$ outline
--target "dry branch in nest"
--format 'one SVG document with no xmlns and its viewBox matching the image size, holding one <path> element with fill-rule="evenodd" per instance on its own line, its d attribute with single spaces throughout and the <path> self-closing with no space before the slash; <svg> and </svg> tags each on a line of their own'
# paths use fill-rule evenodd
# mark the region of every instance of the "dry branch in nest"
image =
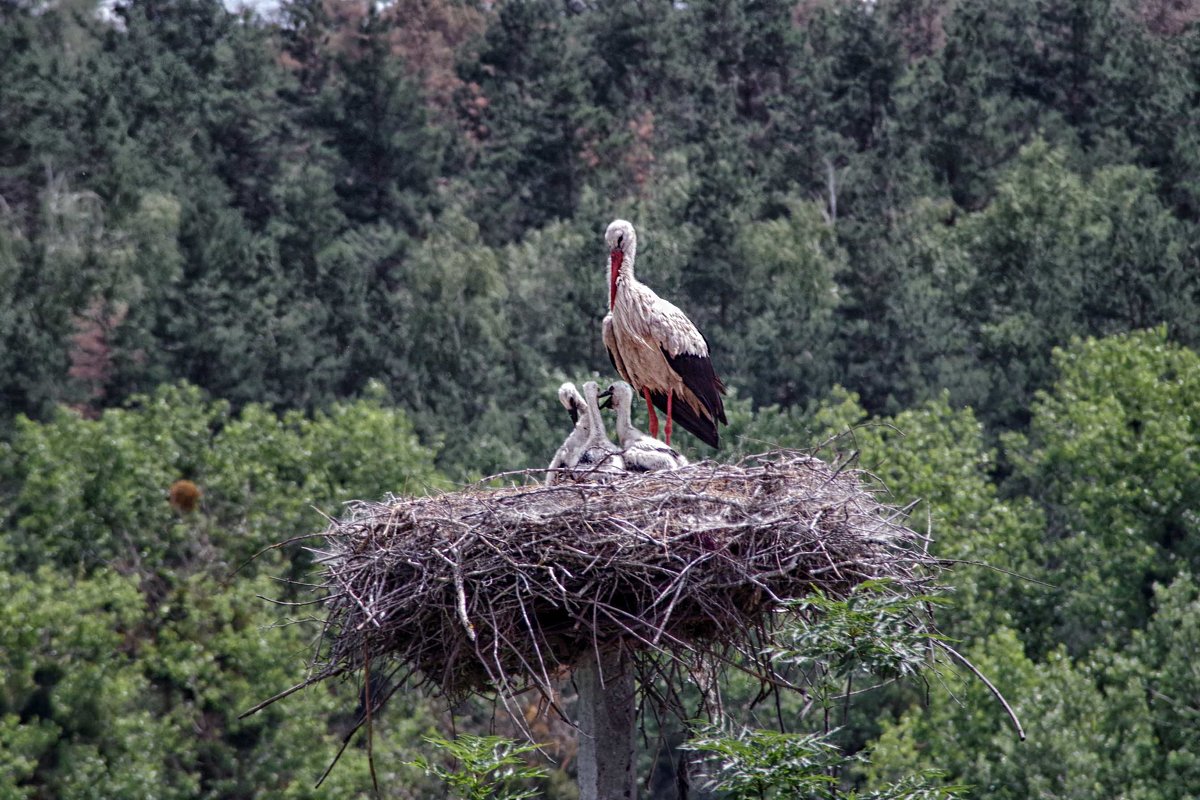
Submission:
<svg viewBox="0 0 1200 800">
<path fill-rule="evenodd" d="M 702 665 L 699 656 L 737 653 L 761 675 L 771 670 L 762 652 L 781 606 L 816 591 L 840 599 L 866 579 L 887 579 L 901 591 L 919 592 L 937 570 L 918 535 L 903 525 L 904 513 L 879 502 L 870 480 L 859 470 L 839 469 L 807 454 L 778 450 L 731 465 L 704 462 L 673 471 L 622 476 L 610 481 L 488 488 L 483 485 L 431 497 L 350 503 L 345 518 L 331 521 L 321 553 L 326 627 L 314 670 L 303 685 L 363 668 L 378 670 L 398 663 L 454 700 L 487 690 L 508 694 L 533 686 L 550 695 L 555 678 L 587 651 L 619 641 L 643 654 L 672 656 L 668 661 Z M 641 659 L 661 672 L 663 659 Z"/>
</svg>

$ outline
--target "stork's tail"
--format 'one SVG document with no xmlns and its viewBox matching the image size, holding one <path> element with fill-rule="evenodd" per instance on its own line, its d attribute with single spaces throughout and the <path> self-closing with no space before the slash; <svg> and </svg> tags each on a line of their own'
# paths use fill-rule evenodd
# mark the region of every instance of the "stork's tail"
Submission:
<svg viewBox="0 0 1200 800">
<path fill-rule="evenodd" d="M 716 421 L 709 417 L 701 415 L 691 405 L 680 398 L 676 398 L 672 405 L 672 418 L 674 422 L 713 448 L 719 448 L 719 435 Z M 667 397 L 665 393 L 652 391 L 650 395 L 654 405 L 665 414 L 667 407 Z"/>
</svg>

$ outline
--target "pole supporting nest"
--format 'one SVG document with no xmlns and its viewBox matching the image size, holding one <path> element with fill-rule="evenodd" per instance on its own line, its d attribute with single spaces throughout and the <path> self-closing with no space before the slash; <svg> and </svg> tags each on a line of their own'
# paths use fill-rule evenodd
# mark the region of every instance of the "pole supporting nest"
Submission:
<svg viewBox="0 0 1200 800">
<path fill-rule="evenodd" d="M 627 651 L 617 643 L 584 653 L 575 669 L 573 679 L 578 695 L 577 725 L 579 729 L 578 778 L 581 800 L 637 800 L 635 732 L 637 712 L 636 685 L 634 667 Z"/>
</svg>

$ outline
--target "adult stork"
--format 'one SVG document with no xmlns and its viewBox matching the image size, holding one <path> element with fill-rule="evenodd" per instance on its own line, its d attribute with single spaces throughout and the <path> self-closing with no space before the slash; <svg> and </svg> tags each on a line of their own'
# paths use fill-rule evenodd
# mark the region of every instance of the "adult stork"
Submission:
<svg viewBox="0 0 1200 800">
<path fill-rule="evenodd" d="M 604 239 L 610 250 L 610 310 L 603 321 L 603 340 L 615 368 L 646 400 L 651 437 L 658 438 L 658 422 L 654 406 L 665 412 L 665 441 L 669 446 L 673 419 L 710 446 L 717 447 L 719 443 L 717 423 L 727 424 L 722 397 L 725 387 L 713 368 L 706 339 L 682 311 L 636 279 L 634 269 L 637 242 L 633 224 L 619 218 L 608 226 Z"/>
<path fill-rule="evenodd" d="M 642 472 L 677 469 L 688 464 L 687 459 L 668 445 L 647 435 L 632 425 L 631 417 L 634 394 L 630 385 L 622 380 L 612 384 L 606 392 L 611 398 L 611 406 L 616 414 L 616 431 L 626 469 L 632 472 Z"/>
<path fill-rule="evenodd" d="M 563 476 L 563 471 L 574 468 L 579 459 L 580 451 L 591 435 L 590 417 L 586 412 L 584 399 L 574 384 L 565 381 L 558 390 L 559 401 L 567 411 L 573 423 L 573 428 L 556 453 L 548 468 L 547 483 L 552 484 L 560 482 Z"/>
</svg>

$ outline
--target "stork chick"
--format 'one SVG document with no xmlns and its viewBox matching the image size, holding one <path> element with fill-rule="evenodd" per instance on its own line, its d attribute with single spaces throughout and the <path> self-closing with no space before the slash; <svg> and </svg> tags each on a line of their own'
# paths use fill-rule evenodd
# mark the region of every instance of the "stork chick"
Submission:
<svg viewBox="0 0 1200 800">
<path fill-rule="evenodd" d="M 632 386 L 622 381 L 611 384 L 606 393 L 611 396 L 611 406 L 616 413 L 616 430 L 626 469 L 632 472 L 643 472 L 675 469 L 688 464 L 687 459 L 667 444 L 649 436 L 632 425 L 631 416 L 634 395 Z"/>
<path fill-rule="evenodd" d="M 564 470 L 570 470 L 576 466 L 583 446 L 587 441 L 591 433 L 590 418 L 586 412 L 584 399 L 572 382 L 564 382 L 558 389 L 558 400 L 567 411 L 575 426 L 557 451 L 548 468 L 547 485 L 562 482 Z"/>
<path fill-rule="evenodd" d="M 599 390 L 596 382 L 588 381 L 583 386 L 584 407 L 585 413 L 589 420 L 589 435 L 582 447 L 576 465 L 577 470 L 592 470 L 608 473 L 625 472 L 625 465 L 619 447 L 609 440 L 599 408 Z"/>
</svg>

